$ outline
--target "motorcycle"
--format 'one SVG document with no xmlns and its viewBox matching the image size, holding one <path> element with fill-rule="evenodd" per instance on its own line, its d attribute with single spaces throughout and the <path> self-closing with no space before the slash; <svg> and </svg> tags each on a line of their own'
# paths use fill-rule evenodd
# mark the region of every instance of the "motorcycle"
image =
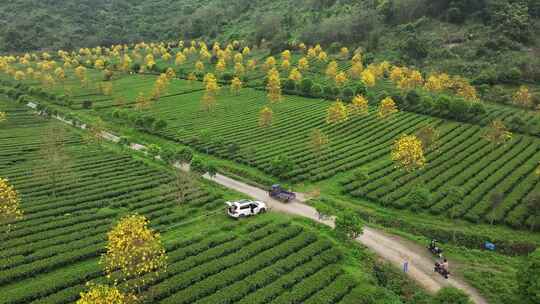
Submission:
<svg viewBox="0 0 540 304">
<path fill-rule="evenodd" d="M 436 262 L 435 264 L 434 271 L 438 273 L 444 277 L 446 279 L 448 279 L 450 272 L 443 267 L 442 264 L 443 263 Z"/>
<path fill-rule="evenodd" d="M 432 241 L 428 247 L 427 247 L 430 252 L 435 255 L 439 257 L 439 258 L 443 258 L 442 257 L 443 250 L 435 244 L 437 243 L 433 241 Z"/>
</svg>

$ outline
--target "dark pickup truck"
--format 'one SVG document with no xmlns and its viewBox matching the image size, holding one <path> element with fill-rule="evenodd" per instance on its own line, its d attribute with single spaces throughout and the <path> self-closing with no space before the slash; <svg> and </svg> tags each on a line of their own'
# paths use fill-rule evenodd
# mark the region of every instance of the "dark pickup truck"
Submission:
<svg viewBox="0 0 540 304">
<path fill-rule="evenodd" d="M 269 191 L 269 196 L 273 198 L 282 202 L 289 202 L 295 199 L 297 195 L 293 192 L 287 191 L 280 186 L 281 185 L 275 184 L 277 185 L 272 185 L 271 189 Z"/>
</svg>

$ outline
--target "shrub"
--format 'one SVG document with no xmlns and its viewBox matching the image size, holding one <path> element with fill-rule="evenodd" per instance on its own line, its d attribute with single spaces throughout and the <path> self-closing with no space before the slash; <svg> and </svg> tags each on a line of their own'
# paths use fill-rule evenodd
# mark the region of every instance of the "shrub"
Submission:
<svg viewBox="0 0 540 304">
<path fill-rule="evenodd" d="M 311 79 L 307 78 L 306 78 L 302 80 L 300 84 L 300 89 L 303 94 L 309 95 L 311 93 L 312 85 L 313 87 L 313 82 Z"/>
<path fill-rule="evenodd" d="M 83 110 L 84 109 L 88 109 L 92 108 L 93 102 L 90 100 L 84 100 L 82 103 Z"/>
<path fill-rule="evenodd" d="M 191 171 L 192 171 L 199 174 L 205 174 L 207 171 L 207 167 L 203 160 L 199 158 L 193 158 L 193 160 L 191 162 Z"/>
<path fill-rule="evenodd" d="M 462 291 L 456 288 L 450 287 L 445 287 L 441 289 L 436 295 L 433 300 L 433 304 L 472 304 L 472 302 L 466 294 Z"/>
<path fill-rule="evenodd" d="M 312 86 L 311 92 L 311 96 L 316 97 L 321 97 L 323 94 L 323 89 L 321 85 L 317 84 L 316 84 Z"/>
<path fill-rule="evenodd" d="M 342 95 L 344 100 L 350 102 L 354 96 L 354 92 L 351 88 L 347 87 L 348 88 L 343 89 Z"/>
<path fill-rule="evenodd" d="M 284 82 L 283 86 L 285 90 L 291 91 L 295 90 L 295 83 L 294 81 L 290 79 L 286 79 Z"/>
<path fill-rule="evenodd" d="M 161 119 L 157 120 L 155 120 L 152 124 L 152 130 L 156 132 L 158 132 L 166 128 L 167 126 L 167 122 L 165 120 Z"/>
</svg>

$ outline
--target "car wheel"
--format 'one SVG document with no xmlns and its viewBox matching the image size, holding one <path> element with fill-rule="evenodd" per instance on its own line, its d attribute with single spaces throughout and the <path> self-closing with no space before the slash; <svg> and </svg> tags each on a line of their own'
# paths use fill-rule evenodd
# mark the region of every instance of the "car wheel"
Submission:
<svg viewBox="0 0 540 304">
<path fill-rule="evenodd" d="M 260 210 L 259 213 L 265 213 L 266 212 L 266 208 L 265 210 L 264 208 Z"/>
</svg>

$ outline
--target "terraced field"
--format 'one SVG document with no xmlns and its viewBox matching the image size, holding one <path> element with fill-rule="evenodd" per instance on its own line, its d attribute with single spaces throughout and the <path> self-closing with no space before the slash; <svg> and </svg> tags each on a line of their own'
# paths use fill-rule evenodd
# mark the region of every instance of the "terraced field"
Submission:
<svg viewBox="0 0 540 304">
<path fill-rule="evenodd" d="M 376 298 L 392 300 L 392 296 L 386 295 L 367 281 L 360 281 L 346 272 L 342 265 L 342 253 L 328 240 L 291 223 L 270 217 L 261 217 L 248 221 L 231 222 L 221 213 L 222 201 L 218 193 L 202 186 L 188 195 L 187 201 L 179 209 L 173 199 L 170 188 L 161 187 L 173 178 L 170 174 L 108 149 L 97 149 L 83 145 L 79 135 L 72 130 L 67 130 L 66 147 L 73 161 L 73 178 L 61 180 L 54 196 L 43 176 L 36 173 L 40 163 L 38 151 L 42 143 L 42 131 L 58 122 L 41 118 L 21 106 L 1 98 L 0 107 L 9 116 L 0 133 L 0 175 L 8 177 L 21 194 L 25 218 L 17 223 L 9 234 L 0 236 L 0 270 L 0 303 L 73 303 L 85 289 L 86 282 L 106 282 L 97 258 L 104 252 L 106 232 L 120 215 L 128 213 L 139 213 L 149 218 L 154 228 L 163 233 L 168 257 L 168 270 L 160 275 L 144 277 L 143 295 L 146 303 L 356 303 L 359 298 L 369 294 Z M 198 223 L 197 230 L 202 233 L 188 233 L 185 237 L 181 227 L 170 229 L 197 217 L 204 214 L 211 224 Z"/>
<path fill-rule="evenodd" d="M 473 222 L 483 221 L 487 222 L 504 223 L 517 227 L 525 227 L 539 220 L 530 214 L 524 200 L 529 193 L 540 190 L 540 184 L 535 171 L 540 160 L 540 148 L 538 139 L 529 136 L 517 135 L 506 145 L 495 147 L 481 138 L 483 129 L 477 126 L 452 124 L 442 133 L 439 151 L 428 154 L 428 167 L 415 173 L 408 173 L 396 170 L 389 160 L 381 162 L 369 167 L 369 181 L 363 182 L 351 178 L 344 182 L 344 189 L 353 196 L 366 197 L 399 208 L 409 208 L 424 209 L 434 214 L 446 214 L 451 217 L 464 218 Z M 420 205 L 410 206 L 406 198 L 408 193 L 416 187 L 426 187 L 432 194 L 432 200 Z M 503 202 L 493 202 L 490 198 L 497 193 L 503 194 Z M 459 197 L 455 196 L 456 191 L 463 194 Z"/>
</svg>

